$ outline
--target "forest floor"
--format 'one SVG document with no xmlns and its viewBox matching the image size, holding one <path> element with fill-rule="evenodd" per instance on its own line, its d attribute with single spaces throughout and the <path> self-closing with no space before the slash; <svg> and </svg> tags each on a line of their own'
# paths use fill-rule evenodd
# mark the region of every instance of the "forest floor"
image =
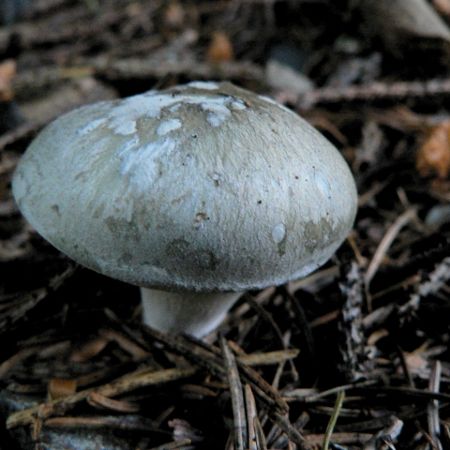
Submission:
<svg viewBox="0 0 450 450">
<path fill-rule="evenodd" d="M 200 449 L 216 450 L 313 449 L 450 449 L 450 69 L 450 1 L 258 0 L 201 1 L 125 0 L 2 0 L 0 36 L 0 449 Z M 84 104 L 164 88 L 194 80 L 225 80 L 276 99 L 309 121 L 341 151 L 356 178 L 360 205 L 353 231 L 330 262 L 304 279 L 244 295 L 218 330 L 201 343 L 187 337 L 160 334 L 140 324 L 139 289 L 80 267 L 43 240 L 22 217 L 11 195 L 11 177 L 19 158 L 38 131 L 58 115 Z"/>
</svg>

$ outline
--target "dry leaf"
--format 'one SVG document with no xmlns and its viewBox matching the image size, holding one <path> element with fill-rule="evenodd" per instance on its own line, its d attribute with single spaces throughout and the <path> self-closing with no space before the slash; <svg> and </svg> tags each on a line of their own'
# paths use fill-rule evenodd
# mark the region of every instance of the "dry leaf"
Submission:
<svg viewBox="0 0 450 450">
<path fill-rule="evenodd" d="M 81 348 L 74 351 L 70 357 L 70 361 L 78 363 L 82 363 L 87 361 L 91 359 L 97 355 L 105 348 L 109 341 L 107 338 L 101 337 L 97 337 L 85 343 Z"/>
<path fill-rule="evenodd" d="M 232 45 L 228 36 L 223 32 L 217 32 L 213 33 L 211 41 L 207 51 L 207 60 L 211 63 L 217 63 L 229 61 L 233 59 L 234 53 Z"/>
<path fill-rule="evenodd" d="M 389 331 L 386 329 L 382 328 L 372 333 L 367 340 L 368 347 L 369 346 L 374 346 L 381 339 L 385 337 L 389 336 Z"/>
<path fill-rule="evenodd" d="M 164 21 L 167 26 L 173 29 L 178 29 L 182 27 L 185 19 L 185 11 L 182 5 L 176 1 L 172 1 L 167 7 L 164 13 Z"/>
<path fill-rule="evenodd" d="M 427 360 L 422 353 L 415 351 L 411 353 L 405 353 L 405 361 L 408 368 L 411 373 L 415 375 L 419 375 L 422 374 L 426 376 L 429 370 L 429 365 Z"/>
<path fill-rule="evenodd" d="M 416 166 L 421 176 L 436 175 L 443 180 L 448 177 L 450 170 L 450 120 L 448 120 L 433 128 L 418 150 L 416 158 Z"/>
<path fill-rule="evenodd" d="M 450 0 L 433 0 L 433 2 L 432 2 L 434 7 L 439 13 L 447 16 L 450 17 Z"/>
<path fill-rule="evenodd" d="M 77 384 L 75 380 L 64 379 L 54 378 L 49 381 L 48 386 L 48 396 L 49 400 L 53 400 L 66 397 L 75 393 L 76 392 Z"/>
<path fill-rule="evenodd" d="M 13 96 L 12 82 L 16 74 L 16 64 L 14 60 L 6 60 L 0 64 L 0 101 L 4 101 L 3 102 L 12 100 Z"/>
</svg>

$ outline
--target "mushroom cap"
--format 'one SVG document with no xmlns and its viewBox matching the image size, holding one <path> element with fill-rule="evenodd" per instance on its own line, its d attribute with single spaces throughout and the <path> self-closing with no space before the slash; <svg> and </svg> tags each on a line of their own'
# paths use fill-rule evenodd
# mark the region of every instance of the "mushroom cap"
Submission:
<svg viewBox="0 0 450 450">
<path fill-rule="evenodd" d="M 353 177 L 341 155 L 322 135 L 292 111 L 270 99 L 226 83 L 194 82 L 162 91 L 153 91 L 120 100 L 102 102 L 82 107 L 60 117 L 46 127 L 30 145 L 20 162 L 13 179 L 13 193 L 23 214 L 41 235 L 57 248 L 81 264 L 101 273 L 139 286 L 166 289 L 204 291 L 240 291 L 280 284 L 306 275 L 327 261 L 348 234 L 356 214 L 357 196 Z"/>
</svg>

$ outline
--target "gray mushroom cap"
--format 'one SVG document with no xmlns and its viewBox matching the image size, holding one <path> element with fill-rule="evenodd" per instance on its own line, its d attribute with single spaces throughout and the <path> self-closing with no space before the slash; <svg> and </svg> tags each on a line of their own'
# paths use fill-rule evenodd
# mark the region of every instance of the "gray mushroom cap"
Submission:
<svg viewBox="0 0 450 450">
<path fill-rule="evenodd" d="M 45 128 L 30 145 L 18 166 L 13 181 L 13 193 L 22 212 L 39 233 L 56 247 L 81 264 L 109 276 L 144 287 L 201 291 L 239 291 L 279 284 L 304 276 L 324 263 L 332 255 L 351 229 L 356 211 L 356 191 L 353 178 L 342 156 L 321 134 L 290 110 L 268 98 L 262 97 L 228 83 L 194 82 L 162 91 L 153 91 L 121 100 L 96 103 L 75 110 L 59 118 Z"/>
</svg>

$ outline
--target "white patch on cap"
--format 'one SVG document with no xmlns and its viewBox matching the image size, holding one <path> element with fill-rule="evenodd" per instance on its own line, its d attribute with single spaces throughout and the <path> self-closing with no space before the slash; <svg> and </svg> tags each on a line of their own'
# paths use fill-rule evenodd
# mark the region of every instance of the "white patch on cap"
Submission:
<svg viewBox="0 0 450 450">
<path fill-rule="evenodd" d="M 325 197 L 329 199 L 331 195 L 331 189 L 329 181 L 321 174 L 320 173 L 316 175 L 315 176 L 315 181 L 318 189 L 321 194 Z"/>
<path fill-rule="evenodd" d="M 205 102 L 201 104 L 202 109 L 207 112 L 207 118 L 208 123 L 214 127 L 218 127 L 230 117 L 231 113 L 227 106 L 218 102 L 213 102 Z"/>
<path fill-rule="evenodd" d="M 163 136 L 170 132 L 180 128 L 182 125 L 182 123 L 180 119 L 175 118 L 173 119 L 169 119 L 163 122 L 159 125 L 157 129 L 157 133 L 159 136 Z"/>
<path fill-rule="evenodd" d="M 245 110 L 247 107 L 243 101 L 239 99 L 235 99 L 231 104 L 231 108 L 234 110 Z"/>
<path fill-rule="evenodd" d="M 106 118 L 99 118 L 101 119 L 97 119 L 90 122 L 85 126 L 77 131 L 77 134 L 84 136 L 90 133 L 99 127 L 104 123 L 106 122 Z"/>
<path fill-rule="evenodd" d="M 209 90 L 214 90 L 219 89 L 219 88 L 218 84 L 214 82 L 198 81 L 195 81 L 188 83 L 188 86 L 191 87 L 198 89 Z"/>
<path fill-rule="evenodd" d="M 120 101 L 117 105 L 112 107 L 108 114 L 107 118 L 109 119 L 108 127 L 117 134 L 124 135 L 130 135 L 136 132 L 136 124 L 137 120 L 144 116 L 146 111 L 151 103 L 148 99 L 148 95 L 137 95 Z"/>
<path fill-rule="evenodd" d="M 176 141 L 169 137 L 161 138 L 142 146 L 138 145 L 137 140 L 132 140 L 124 147 L 118 151 L 118 156 L 121 162 L 120 169 L 121 175 L 127 177 L 130 183 L 137 192 L 145 192 L 156 180 L 159 176 L 160 166 L 161 161 L 170 158 L 170 155 L 176 147 Z"/>
<path fill-rule="evenodd" d="M 175 112 L 182 104 L 193 105 L 199 105 L 207 114 L 206 118 L 209 124 L 215 127 L 219 126 L 231 116 L 231 109 L 236 110 L 241 110 L 246 108 L 245 104 L 240 100 L 228 95 L 200 95 L 188 94 L 158 93 L 154 91 L 149 92 L 128 98 L 113 106 L 107 117 L 109 121 L 108 127 L 118 134 L 125 135 L 130 135 L 136 132 L 136 123 L 139 119 L 146 118 L 159 118 L 164 109 L 169 108 L 169 112 Z"/>
<path fill-rule="evenodd" d="M 165 107 L 173 104 L 177 102 L 173 96 L 167 95 L 161 95 L 154 91 L 149 92 L 127 98 L 123 100 L 113 107 L 108 116 L 109 120 L 109 126 L 115 133 L 123 135 L 129 135 L 136 132 L 136 121 L 144 117 L 150 117 L 155 118 L 159 117 L 161 110 Z"/>
<path fill-rule="evenodd" d="M 272 230 L 272 238 L 274 242 L 278 244 L 282 242 L 285 239 L 286 235 L 286 228 L 284 224 L 282 223 L 278 223 Z"/>
<path fill-rule="evenodd" d="M 118 134 L 125 135 L 130 135 L 136 132 L 136 121 L 132 120 L 124 120 L 121 124 L 116 124 L 114 128 L 116 133 Z"/>
<path fill-rule="evenodd" d="M 259 95 L 258 98 L 266 102 L 274 105 L 279 106 L 279 103 L 277 102 L 273 99 L 267 96 L 261 95 Z"/>
<path fill-rule="evenodd" d="M 172 112 L 177 112 L 179 110 L 182 105 L 181 103 L 178 103 L 174 105 L 169 108 L 169 111 Z"/>
<path fill-rule="evenodd" d="M 222 125 L 227 119 L 231 117 L 231 112 L 229 108 L 236 110 L 241 110 L 246 109 L 244 102 L 238 99 L 228 96 L 225 97 L 212 97 L 200 104 L 203 110 L 208 112 L 207 116 L 207 120 L 209 124 L 215 127 Z"/>
</svg>

